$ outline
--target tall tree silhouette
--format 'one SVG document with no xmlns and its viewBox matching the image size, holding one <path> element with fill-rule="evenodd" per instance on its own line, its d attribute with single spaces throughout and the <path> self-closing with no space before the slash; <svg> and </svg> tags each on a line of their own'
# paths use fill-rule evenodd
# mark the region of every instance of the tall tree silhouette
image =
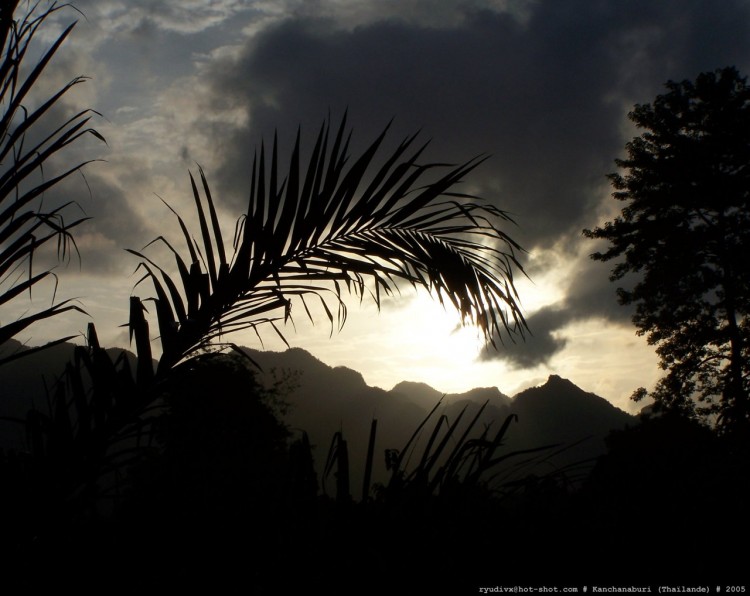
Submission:
<svg viewBox="0 0 750 596">
<path fill-rule="evenodd" d="M 647 335 L 650 344 L 656 345 L 661 367 L 668 372 L 651 393 L 641 388 L 633 395 L 637 399 L 650 395 L 658 408 L 677 409 L 701 418 L 716 416 L 722 429 L 746 428 L 750 420 L 748 389 L 749 360 L 750 262 L 747 258 L 750 241 L 750 88 L 734 67 L 700 74 L 695 81 L 667 82 L 668 93 L 658 96 L 652 104 L 637 105 L 628 117 L 645 132 L 627 144 L 628 158 L 615 160 L 624 173 L 610 174 L 614 198 L 626 203 L 619 217 L 599 228 L 583 231 L 588 237 L 610 241 L 608 250 L 591 255 L 596 260 L 608 261 L 622 257 L 612 271 L 611 280 L 620 280 L 630 273 L 641 275 L 632 290 L 618 289 L 620 303 L 637 305 L 633 320 L 640 335 Z"/>
<path fill-rule="evenodd" d="M 89 134 L 104 140 L 98 132 L 88 126 L 93 110 L 83 110 L 68 116 L 62 122 L 53 120 L 51 115 L 69 91 L 84 81 L 84 77 L 77 77 L 45 97 L 31 97 L 37 92 L 44 73 L 57 51 L 73 29 L 75 22 L 68 26 L 58 35 L 36 64 L 29 65 L 28 51 L 36 42 L 46 20 L 55 12 L 69 5 L 48 4 L 46 9 L 39 9 L 39 3 L 22 3 L 17 0 L 7 0 L 0 5 L 0 47 L 2 51 L 0 66 L 0 307 L 7 308 L 46 280 L 57 278 L 51 269 L 34 269 L 34 256 L 44 247 L 57 247 L 58 256 L 65 259 L 75 247 L 71 230 L 84 221 L 85 217 L 65 219 L 74 201 L 69 201 L 58 205 L 46 206 L 43 201 L 45 194 L 71 175 L 79 171 L 87 162 L 54 168 L 52 162 L 66 151 L 67 147 Z M 0 346 L 35 323 L 80 308 L 68 301 L 55 303 L 53 294 L 52 305 L 11 320 L 9 315 L 0 316 Z M 5 354 L 0 364 L 14 358 L 15 354 Z M 71 338 L 61 338 L 56 344 Z"/>
<path fill-rule="evenodd" d="M 438 300 L 452 303 L 465 321 L 477 325 L 491 343 L 502 332 L 523 334 L 525 325 L 514 283 L 514 270 L 523 270 L 516 257 L 519 247 L 498 225 L 511 220 L 506 213 L 474 197 L 456 192 L 453 188 L 484 159 L 478 158 L 451 168 L 428 182 L 424 178 L 444 165 L 418 162 L 426 145 L 413 149 L 414 136 L 407 138 L 379 165 L 373 165 L 388 128 L 355 160 L 349 154 L 350 135 L 345 118 L 333 136 L 327 123 L 322 126 L 304 172 L 300 173 L 300 137 L 299 133 L 282 181 L 276 139 L 268 161 L 263 145 L 253 160 L 249 201 L 246 214 L 238 221 L 232 256 L 228 258 L 212 195 L 204 171 L 200 170 L 200 185 L 190 176 L 200 229 L 200 242 L 193 239 L 184 221 L 178 217 L 188 251 L 185 257 L 161 237 L 175 256 L 179 279 L 175 279 L 141 252 L 134 251 L 157 293 L 154 299 L 163 353 L 157 374 L 161 374 L 205 345 L 230 332 L 269 325 L 284 338 L 277 323 L 291 319 L 293 301 L 298 300 L 311 320 L 310 299 L 320 303 L 333 328 L 346 321 L 345 291 L 362 298 L 368 293 L 379 307 L 383 295 L 394 292 L 398 280 L 427 288 Z M 140 354 L 150 353 L 142 302 L 134 296 L 131 311 L 131 337 L 135 337 Z M 152 373 L 143 370 L 144 380 Z"/>
</svg>

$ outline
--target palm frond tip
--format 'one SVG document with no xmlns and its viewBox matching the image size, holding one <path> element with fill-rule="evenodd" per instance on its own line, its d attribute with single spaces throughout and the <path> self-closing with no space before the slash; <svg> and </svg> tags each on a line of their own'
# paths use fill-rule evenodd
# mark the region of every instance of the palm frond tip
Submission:
<svg viewBox="0 0 750 596">
<path fill-rule="evenodd" d="M 187 260 L 167 244 L 175 258 L 180 278 L 172 278 L 144 257 L 144 269 L 155 287 L 160 330 L 164 349 L 161 366 L 170 367 L 220 333 L 254 327 L 260 322 L 272 324 L 290 319 L 292 299 L 301 299 L 306 315 L 312 319 L 305 297 L 315 296 L 322 304 L 333 327 L 346 321 L 345 292 L 362 298 L 368 293 L 379 307 L 383 296 L 396 292 L 399 280 L 425 288 L 442 303 L 449 302 L 460 312 L 464 323 L 476 325 L 494 347 L 503 334 L 523 336 L 526 327 L 514 283 L 514 271 L 524 272 L 516 256 L 522 249 L 498 225 L 513 222 L 507 213 L 474 197 L 453 190 L 485 158 L 476 158 L 458 166 L 418 163 L 424 145 L 409 153 L 415 137 L 406 138 L 378 167 L 373 162 L 385 136 L 385 130 L 356 160 L 349 157 L 345 118 L 331 142 L 331 126 L 323 125 L 304 173 L 300 171 L 300 135 L 296 139 L 286 176 L 281 180 L 276 139 L 269 160 L 262 145 L 252 163 L 250 195 L 246 214 L 237 221 L 231 259 L 227 260 L 222 232 L 204 170 L 199 169 L 200 187 L 193 175 L 189 176 L 201 231 L 195 240 L 176 213 L 188 250 Z M 443 172 L 426 183 L 426 176 L 439 170 Z"/>
<path fill-rule="evenodd" d="M 69 24 L 51 42 L 34 64 L 29 64 L 29 49 L 35 46 L 47 19 L 69 4 L 29 2 L 7 0 L 0 5 L 0 307 L 14 304 L 23 293 L 31 294 L 43 280 L 57 280 L 51 269 L 37 270 L 35 258 L 43 248 L 56 248 L 59 260 L 68 261 L 72 251 L 78 252 L 72 230 L 85 221 L 87 217 L 67 218 L 70 208 L 78 204 L 73 200 L 52 208 L 44 207 L 45 193 L 83 169 L 91 160 L 72 162 L 60 169 L 47 170 L 52 161 L 67 153 L 69 147 L 85 136 L 90 135 L 105 143 L 104 137 L 90 126 L 91 118 L 98 113 L 90 109 L 79 111 L 61 122 L 53 123 L 55 110 L 73 88 L 85 81 L 87 77 L 76 77 L 49 94 L 33 107 L 29 105 L 55 55 L 72 31 L 76 23 Z M 55 293 L 53 289 L 51 307 L 31 313 L 15 320 L 6 314 L 0 324 L 0 345 L 29 327 L 70 311 L 83 311 L 79 307 L 64 303 L 55 304 Z"/>
</svg>

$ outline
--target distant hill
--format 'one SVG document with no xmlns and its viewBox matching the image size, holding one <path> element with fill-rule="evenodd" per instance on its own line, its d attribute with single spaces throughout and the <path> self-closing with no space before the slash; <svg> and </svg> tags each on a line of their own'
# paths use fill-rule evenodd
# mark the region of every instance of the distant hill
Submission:
<svg viewBox="0 0 750 596">
<path fill-rule="evenodd" d="M 605 451 L 603 439 L 611 430 L 635 423 L 636 419 L 595 394 L 584 391 L 566 379 L 552 374 L 544 385 L 528 389 L 509 399 L 496 388 L 479 388 L 460 394 L 444 394 L 424 383 L 402 381 L 389 391 L 367 386 L 361 374 L 344 367 L 329 367 L 302 349 L 297 348 L 282 352 L 245 351 L 264 368 L 268 377 L 271 371 L 297 371 L 299 385 L 286 396 L 292 408 L 287 419 L 291 426 L 306 430 L 315 446 L 318 468 L 322 468 L 333 434 L 340 429 L 348 442 L 352 472 L 352 490 L 358 496 L 372 417 L 379 419 L 374 479 L 386 480 L 383 449 L 401 449 L 430 410 L 442 399 L 441 406 L 425 434 L 430 433 L 438 414 L 446 414 L 451 421 L 466 407 L 463 421 L 471 420 L 481 405 L 487 403 L 476 428 L 491 424 L 495 429 L 511 414 L 518 415 L 518 422 L 510 426 L 505 447 L 510 451 L 555 444 L 560 446 L 548 452 L 563 451 L 539 466 L 539 473 L 597 457 Z"/>
<path fill-rule="evenodd" d="M 384 480 L 386 476 L 383 450 L 387 448 L 401 448 L 405 442 L 427 413 L 428 405 L 419 405 L 420 395 L 412 398 L 405 394 L 368 386 L 359 372 L 343 367 L 330 367 L 302 349 L 294 348 L 283 352 L 264 352 L 247 349 L 248 354 L 263 368 L 265 378 L 270 381 L 286 373 L 298 386 L 285 396 L 291 407 L 286 419 L 291 429 L 306 430 L 315 448 L 316 467 L 321 473 L 334 432 L 341 431 L 348 443 L 352 468 L 352 491 L 357 498 L 361 493 L 361 481 L 372 418 L 379 420 L 377 446 L 380 456 L 375 459 L 374 478 Z M 430 408 L 441 398 L 439 393 Z"/>
<path fill-rule="evenodd" d="M 501 393 L 497 387 L 475 388 L 460 394 L 444 394 L 425 383 L 419 382 L 402 381 L 391 389 L 389 393 L 401 395 L 416 404 L 426 408 L 432 408 L 442 397 L 446 403 L 451 403 L 469 401 L 481 404 L 488 400 L 494 406 L 500 407 L 510 405 L 511 398 Z"/>
<path fill-rule="evenodd" d="M 444 396 L 441 392 L 422 382 L 401 381 L 390 390 L 390 393 L 401 396 L 403 399 L 407 399 L 424 408 L 431 408 Z"/>
<path fill-rule="evenodd" d="M 636 418 L 613 406 L 609 401 L 592 393 L 586 392 L 570 381 L 552 374 L 544 385 L 527 389 L 514 396 L 510 410 L 518 416 L 518 432 L 510 437 L 509 448 L 529 448 L 540 444 L 557 443 L 566 449 L 553 461 L 557 465 L 568 465 L 598 456 L 605 451 L 604 439 L 609 432 L 635 423 Z"/>
<path fill-rule="evenodd" d="M 469 421 L 483 404 L 487 404 L 476 427 L 481 430 L 486 424 L 496 428 L 511 414 L 518 415 L 518 422 L 511 425 L 507 437 L 506 450 L 526 449 L 554 443 L 566 446 L 587 439 L 582 443 L 565 451 L 543 465 L 541 469 L 547 470 L 598 456 L 604 452 L 603 438 L 610 430 L 634 423 L 635 418 L 616 408 L 603 398 L 584 391 L 569 381 L 552 374 L 544 385 L 528 389 L 511 398 L 501 393 L 496 387 L 476 388 L 464 393 L 444 395 L 427 384 L 403 381 L 389 391 L 368 386 L 360 373 L 349 368 L 328 366 L 303 349 L 294 348 L 280 353 L 245 349 L 246 353 L 263 368 L 261 376 L 267 383 L 280 383 L 284 399 L 290 407 L 284 421 L 298 434 L 305 429 L 314 445 L 317 470 L 321 473 L 333 434 L 340 430 L 348 442 L 352 467 L 352 494 L 358 498 L 361 493 L 361 479 L 372 418 L 378 419 L 374 480 L 385 481 L 387 477 L 383 453 L 385 449 L 401 449 L 430 410 L 442 399 L 441 405 L 434 419 L 423 433 L 427 435 L 441 413 L 453 420 L 465 408 L 464 422 Z M 0 367 L 0 416 L 23 417 L 33 403 L 40 408 L 46 406 L 45 385 L 49 387 L 73 356 L 72 344 L 63 344 Z M 17 426 L 3 421 L 0 425 L 0 447 L 18 447 L 23 438 Z M 4 349 L 23 349 L 8 342 Z M 111 350 L 114 356 L 122 350 Z M 328 490 L 333 490 L 332 478 Z"/>
</svg>

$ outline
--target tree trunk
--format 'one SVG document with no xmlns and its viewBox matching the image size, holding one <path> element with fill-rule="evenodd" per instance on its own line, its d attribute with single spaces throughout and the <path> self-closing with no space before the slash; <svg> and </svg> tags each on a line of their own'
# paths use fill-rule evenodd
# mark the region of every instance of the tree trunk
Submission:
<svg viewBox="0 0 750 596">
<path fill-rule="evenodd" d="M 722 401 L 722 414 L 721 425 L 730 432 L 738 431 L 743 432 L 750 420 L 749 413 L 749 399 L 744 389 L 743 376 L 743 340 L 737 320 L 735 284 L 731 262 L 731 256 L 722 237 L 720 255 L 723 275 L 722 283 L 724 294 L 724 303 L 730 348 L 729 378 L 723 390 Z M 725 216 L 724 211 L 719 212 L 719 229 L 724 230 Z"/>
</svg>

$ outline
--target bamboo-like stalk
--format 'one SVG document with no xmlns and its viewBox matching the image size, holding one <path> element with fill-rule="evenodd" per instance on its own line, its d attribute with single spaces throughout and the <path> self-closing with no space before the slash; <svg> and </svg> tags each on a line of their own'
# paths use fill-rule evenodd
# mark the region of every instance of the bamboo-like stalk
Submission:
<svg viewBox="0 0 750 596">
<path fill-rule="evenodd" d="M 339 503 L 347 503 L 351 500 L 349 460 L 348 445 L 341 431 L 337 431 L 333 436 L 331 444 L 324 469 L 322 482 L 324 495 L 326 491 L 326 479 L 332 473 L 335 467 L 336 485 L 336 501 Z"/>
<path fill-rule="evenodd" d="M 377 419 L 373 418 L 370 431 L 365 466 L 362 491 L 362 503 L 367 502 L 369 498 L 372 475 L 377 427 Z"/>
<path fill-rule="evenodd" d="M 345 504 L 351 501 L 350 484 L 350 470 L 348 444 L 346 440 L 341 439 L 338 446 L 336 484 L 336 501 L 341 504 Z"/>
</svg>

